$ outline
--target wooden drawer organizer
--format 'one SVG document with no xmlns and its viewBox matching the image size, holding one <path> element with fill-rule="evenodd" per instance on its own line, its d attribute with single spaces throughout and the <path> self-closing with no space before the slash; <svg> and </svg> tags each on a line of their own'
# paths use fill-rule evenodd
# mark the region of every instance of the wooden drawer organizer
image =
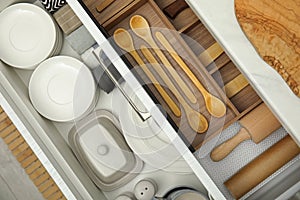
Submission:
<svg viewBox="0 0 300 200">
<path fill-rule="evenodd" d="M 184 110 L 182 110 L 182 117 L 178 118 L 171 111 L 156 89 L 152 84 L 148 84 L 146 88 L 152 98 L 161 105 L 168 114 L 169 120 L 174 127 L 179 129 L 183 135 L 185 141 L 195 149 L 199 149 L 204 142 L 217 135 L 222 130 L 240 118 L 261 103 L 261 100 L 255 92 L 204 26 L 194 14 L 189 7 L 180 12 L 175 19 L 170 19 L 164 14 L 163 9 L 169 6 L 175 0 L 144 0 L 122 1 L 115 1 L 101 12 L 97 12 L 96 7 L 102 2 L 97 0 L 82 0 L 93 16 L 106 30 L 111 36 L 117 28 L 130 29 L 129 24 L 130 18 L 134 15 L 140 15 L 146 18 L 152 28 L 152 36 L 155 29 L 154 27 L 165 28 L 175 31 L 180 34 L 174 34 L 168 31 L 163 33 L 172 45 L 176 51 L 185 61 L 189 67 L 209 92 L 219 97 L 226 103 L 227 109 L 225 117 L 219 118 L 212 117 L 207 111 L 202 96 L 194 86 L 190 80 L 166 51 L 164 53 L 172 65 L 181 76 L 184 81 L 191 87 L 197 99 L 197 106 L 189 104 L 196 109 L 200 107 L 200 112 L 206 117 L 209 122 L 209 130 L 204 134 L 198 134 L 191 129 L 186 119 Z M 149 47 L 142 39 L 138 38 L 135 34 L 130 34 L 132 35 L 136 50 L 143 44 Z M 150 81 L 140 69 L 135 71 L 139 80 L 148 83 Z M 123 52 L 133 66 L 137 65 L 134 59 L 127 53 Z M 168 93 L 178 105 L 178 102 L 172 92 L 166 89 Z M 140 50 L 137 51 L 145 63 L 148 63 Z M 103 18 L 107 8 L 110 12 L 110 17 Z M 159 82 L 163 83 L 159 76 L 155 75 Z M 157 61 L 160 58 L 156 57 Z"/>
</svg>

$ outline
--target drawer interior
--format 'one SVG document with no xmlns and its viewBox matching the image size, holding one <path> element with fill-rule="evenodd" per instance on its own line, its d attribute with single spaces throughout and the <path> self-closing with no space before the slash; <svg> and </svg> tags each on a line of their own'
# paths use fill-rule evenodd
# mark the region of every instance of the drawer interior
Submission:
<svg viewBox="0 0 300 200">
<path fill-rule="evenodd" d="M 216 127 L 204 134 L 198 134 L 189 127 L 187 120 L 183 117 L 179 118 L 173 115 L 166 103 L 142 70 L 132 70 L 143 85 L 143 83 L 147 83 L 145 87 L 147 91 L 156 103 L 160 104 L 169 117 L 168 119 L 177 131 L 178 130 L 194 149 L 194 155 L 226 199 L 231 199 L 233 198 L 224 185 L 224 182 L 255 158 L 260 155 L 266 150 L 288 134 L 282 127 L 275 131 L 268 137 L 260 143 L 256 144 L 251 141 L 244 142 L 227 157 L 223 160 L 218 162 L 213 162 L 209 155 L 213 147 L 218 145 L 235 135 L 242 128 L 238 121 L 263 102 L 238 69 L 226 54 L 220 47 L 212 36 L 201 22 L 194 14 L 190 8 L 186 8 L 182 11 L 173 19 L 164 14 L 164 10 L 176 0 L 153 0 L 135 1 L 135 4 L 128 4 L 124 12 L 116 14 L 108 21 L 102 24 L 100 20 L 101 14 L 94 9 L 97 5 L 96 1 L 86 0 L 82 0 L 91 14 L 90 17 L 98 20 L 99 25 L 103 26 L 109 34 L 113 37 L 114 31 L 121 27 L 128 30 L 133 38 L 134 43 L 138 53 L 146 64 L 148 61 L 139 48 L 141 44 L 148 45 L 133 33 L 130 28 L 129 22 L 132 16 L 136 15 L 140 15 L 146 18 L 152 29 L 152 36 L 157 30 L 161 31 L 166 28 L 170 30 L 162 33 L 168 35 L 170 33 L 169 41 L 175 48 L 177 53 L 183 57 L 188 59 L 184 61 L 189 63 L 189 67 L 196 75 L 199 80 L 205 82 L 207 88 L 213 88 L 212 92 L 226 103 L 227 109 L 226 116 L 221 120 L 212 118 L 205 108 L 201 95 L 184 73 L 180 73 L 183 80 L 189 83 L 195 92 L 198 102 L 201 106 L 200 111 L 209 119 L 211 127 Z M 241 198 L 244 199 L 256 199 L 260 197 L 269 197 L 274 198 L 278 196 L 290 187 L 300 181 L 300 178 L 295 169 L 299 169 L 299 155 L 298 155 Z M 135 60 L 129 53 L 122 51 L 131 64 L 130 69 L 134 69 L 137 64 Z M 177 63 L 173 60 L 169 53 L 164 51 L 166 56 L 177 71 L 181 70 Z M 291 175 L 295 178 L 287 180 L 284 185 L 280 183 L 283 177 L 290 177 Z M 180 104 L 171 91 L 167 89 L 168 94 Z M 160 80 L 160 76 L 153 71 L 160 83 L 164 86 L 164 82 Z M 270 190 L 274 195 L 268 196 Z M 173 30 L 176 34 L 170 34 Z M 110 38 L 112 42 L 114 38 Z"/>
<path fill-rule="evenodd" d="M 165 66 L 159 57 L 153 51 L 149 44 L 134 34 L 130 28 L 130 19 L 135 15 L 143 16 L 148 22 L 152 32 L 153 38 L 157 31 L 161 31 L 169 40 L 169 43 L 176 49 L 176 53 L 181 56 L 192 72 L 210 93 L 219 98 L 226 104 L 226 113 L 224 117 L 214 117 L 208 112 L 202 95 L 187 75 L 172 57 L 155 38 L 155 41 L 162 50 L 174 69 L 193 92 L 197 100 L 195 104 L 187 99 L 187 93 L 181 92 L 182 85 L 176 83 L 176 88 L 184 97 L 187 103 L 195 110 L 204 115 L 209 124 L 208 130 L 204 133 L 198 133 L 192 129 L 189 125 L 185 109 L 181 107 L 181 116 L 175 116 L 166 102 L 141 68 L 137 70 L 137 63 L 128 52 L 122 51 L 131 64 L 129 67 L 137 77 L 155 102 L 161 105 L 164 110 L 168 115 L 168 119 L 174 127 L 187 143 L 187 146 L 191 146 L 196 150 L 200 148 L 202 144 L 218 136 L 221 130 L 229 126 L 232 122 L 236 121 L 259 104 L 261 100 L 239 71 L 230 60 L 208 31 L 194 14 L 189 7 L 180 12 L 175 19 L 171 19 L 164 14 L 163 10 L 175 1 L 161 1 L 157 0 L 137 1 L 130 2 L 122 12 L 116 10 L 116 14 L 111 17 L 109 21 L 104 22 L 100 20 L 103 14 L 102 12 L 97 12 L 97 1 L 83 0 L 83 2 L 89 10 L 93 18 L 97 20 L 111 36 L 110 40 L 113 40 L 114 31 L 121 27 L 128 30 L 133 40 L 134 46 L 138 53 L 145 63 L 149 67 L 159 83 L 164 86 L 169 96 L 175 101 L 178 106 L 182 106 L 177 97 L 169 88 L 162 79 L 160 75 L 153 70 L 146 57 L 140 49 L 141 45 L 146 45 L 156 57 L 156 61 Z M 173 82 L 178 82 L 173 77 L 168 74 Z M 238 84 L 243 81 L 242 87 Z"/>
<path fill-rule="evenodd" d="M 114 199 L 119 195 L 128 192 L 132 193 L 136 184 L 142 179 L 150 177 L 156 181 L 159 188 L 156 195 L 161 197 L 171 190 L 182 185 L 186 187 L 192 188 L 206 194 L 206 190 L 190 169 L 188 173 L 183 175 L 179 173 L 175 174 L 154 168 L 151 166 L 143 163 L 143 168 L 137 176 L 127 184 L 119 188 L 112 191 L 104 191 L 98 188 L 90 178 L 84 168 L 76 157 L 69 144 L 68 137 L 71 129 L 76 125 L 76 121 L 66 122 L 55 122 L 47 119 L 40 115 L 34 108 L 30 100 L 28 92 L 28 86 L 33 70 L 23 70 L 14 68 L 0 61 L 0 92 L 12 106 L 32 136 L 36 141 L 60 174 L 67 185 L 76 197 L 76 199 Z M 112 101 L 118 105 L 125 101 L 117 88 L 108 94 L 100 89 L 96 92 L 99 93 L 99 101 L 94 110 L 102 109 L 110 111 L 116 116 L 118 116 L 120 108 L 112 108 Z M 83 62 L 81 56 L 73 48 L 66 39 L 67 35 L 64 33 L 64 39 L 63 46 L 59 55 L 71 56 Z M 17 3 L 14 1 L 8 1 L 0 4 L 3 9 L 13 3 Z M 32 1 L 31 3 L 39 4 L 39 1 Z M 172 183 L 167 182 L 172 176 Z M 186 164 L 184 167 L 189 168 Z"/>
<path fill-rule="evenodd" d="M 233 197 L 223 183 L 226 181 L 254 159 L 283 138 L 287 133 L 282 127 L 275 131 L 261 142 L 257 144 L 250 140 L 245 141 L 235 148 L 227 157 L 220 161 L 216 162 L 212 161 L 210 155 L 203 157 L 201 156 L 200 152 L 205 150 L 198 151 L 194 153 L 200 164 L 204 167 L 206 171 L 213 180 L 226 199 L 232 199 Z M 240 199 L 274 199 L 286 191 L 287 189 L 300 181 L 300 175 L 293 168 L 299 169 L 300 155 L 298 155 L 251 190 Z M 239 131 L 241 127 L 239 123 L 234 123 L 224 131 L 223 131 L 219 138 L 218 145 L 226 141 L 235 135 Z M 287 182 L 282 183 L 283 179 Z M 292 176 L 293 178 L 287 179 Z M 269 198 L 262 198 L 267 197 Z"/>
<path fill-rule="evenodd" d="M 145 87 L 155 102 L 159 103 L 168 114 L 171 123 L 183 136 L 185 141 L 195 150 L 194 155 L 218 188 L 228 200 L 232 198 L 222 183 L 252 160 L 287 134 L 283 128 L 276 131 L 257 146 L 251 141 L 244 142 L 225 159 L 219 162 L 213 162 L 210 158 L 209 153 L 214 146 L 221 143 L 236 134 L 240 127 L 237 121 L 259 105 L 262 101 L 250 85 L 244 79 L 242 75 L 223 51 L 214 56 L 206 56 L 207 52 L 219 47 L 214 39 L 199 20 L 193 13 L 190 8 L 184 10 L 174 19 L 168 18 L 162 11 L 176 0 L 139 0 L 117 1 L 99 14 L 95 8 L 99 1 L 91 0 L 83 0 L 96 20 L 111 34 L 118 28 L 122 27 L 128 29 L 128 23 L 131 16 L 138 14 L 147 17 L 151 26 L 167 28 L 178 33 L 167 31 L 163 32 L 174 46 L 180 55 L 185 58 L 192 70 L 211 92 L 226 102 L 227 110 L 225 117 L 218 119 L 211 117 L 205 108 L 201 95 L 190 82 L 190 86 L 195 92 L 201 111 L 210 122 L 210 131 L 204 134 L 198 134 L 189 127 L 185 118 L 179 118 L 173 115 L 169 108 L 152 84 L 146 84 Z M 30 102 L 27 90 L 29 81 L 32 71 L 14 69 L 0 62 L 1 77 L 1 91 L 16 104 L 24 121 L 27 121 L 27 126 L 35 137 L 47 150 L 47 141 L 50 137 L 51 142 L 57 147 L 63 158 L 72 169 L 72 171 L 67 167 L 63 170 L 64 178 L 69 181 L 70 186 L 79 197 L 83 197 L 75 183 L 81 182 L 84 186 L 95 199 L 115 198 L 116 194 L 110 193 L 103 194 L 90 180 L 71 151 L 67 143 L 67 135 L 73 124 L 69 123 L 55 123 L 41 117 L 34 109 Z M 300 181 L 298 170 L 300 168 L 299 155 L 242 198 L 255 199 L 266 196 L 271 191 L 278 195 L 289 187 Z M 114 95 L 108 95 L 101 91 L 98 108 L 106 108 Z M 81 58 L 65 42 L 61 54 Z M 150 82 L 142 71 L 136 70 L 136 74 L 141 83 Z M 164 53 L 176 70 L 180 71 L 179 67 L 165 50 Z M 205 191 L 201 184 L 190 175 L 195 188 Z M 135 60 L 126 52 L 125 57 L 131 62 L 131 67 L 136 65 Z M 279 183 L 286 177 L 291 177 L 295 179 L 289 179 L 284 187 Z M 166 88 L 167 93 L 179 104 L 172 92 Z M 142 40 L 134 36 L 137 45 L 144 44 Z M 183 73 L 179 73 L 186 82 L 190 81 Z M 206 144 L 213 140 L 218 142 L 210 146 Z M 156 173 L 156 178 L 164 177 L 162 173 Z M 55 162 L 52 153 L 48 152 L 49 157 Z M 12 3 L 5 1 L 7 5 L 0 5 L 4 7 Z M 74 172 L 79 179 L 74 180 Z M 185 178 L 179 177 L 177 181 Z M 56 163 L 58 169 L 60 164 Z M 144 62 L 148 61 L 143 57 Z M 159 75 L 155 75 L 159 80 Z M 124 188 L 118 192 L 123 192 Z"/>
<path fill-rule="evenodd" d="M 107 198 L 103 194 L 88 177 L 68 145 L 64 138 L 67 134 L 62 134 L 72 125 L 68 124 L 54 123 L 53 122 L 44 118 L 34 109 L 29 98 L 28 91 L 28 84 L 32 71 L 15 69 L 0 61 L 0 73 L 1 77 L 0 86 L 0 92 L 9 103 L 10 105 L 31 135 L 45 154 L 56 170 L 63 179 L 65 183 L 70 189 L 77 199 L 89 199 L 87 198 L 103 199 Z M 66 46 L 62 52 L 65 55 L 77 56 Z"/>
</svg>

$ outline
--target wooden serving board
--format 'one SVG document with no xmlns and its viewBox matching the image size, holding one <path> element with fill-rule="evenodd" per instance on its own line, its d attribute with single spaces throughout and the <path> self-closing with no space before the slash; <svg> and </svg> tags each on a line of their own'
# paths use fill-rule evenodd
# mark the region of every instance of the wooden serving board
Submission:
<svg viewBox="0 0 300 200">
<path fill-rule="evenodd" d="M 241 27 L 260 55 L 264 60 L 278 72 L 297 96 L 300 97 L 300 0 L 235 0 L 235 8 L 236 16 Z"/>
</svg>

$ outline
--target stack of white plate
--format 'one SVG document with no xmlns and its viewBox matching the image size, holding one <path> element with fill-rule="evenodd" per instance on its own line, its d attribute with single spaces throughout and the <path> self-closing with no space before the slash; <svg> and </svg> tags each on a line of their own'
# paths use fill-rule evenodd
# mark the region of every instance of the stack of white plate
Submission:
<svg viewBox="0 0 300 200">
<path fill-rule="evenodd" d="M 92 74 L 88 67 L 78 60 L 74 58 L 66 56 L 57 56 L 46 59 L 33 71 L 29 84 L 29 96 L 33 105 L 38 112 L 45 117 L 53 121 L 61 122 L 65 122 L 80 118 L 92 111 L 98 99 L 98 96 L 96 90 L 96 85 Z"/>
<path fill-rule="evenodd" d="M 8 7 L 0 13 L 0 59 L 9 65 L 17 68 L 26 69 L 33 69 L 44 60 L 54 55 L 56 55 L 60 52 L 63 42 L 62 34 L 58 27 L 49 14 L 41 8 L 35 5 L 27 3 L 19 3 Z"/>
</svg>

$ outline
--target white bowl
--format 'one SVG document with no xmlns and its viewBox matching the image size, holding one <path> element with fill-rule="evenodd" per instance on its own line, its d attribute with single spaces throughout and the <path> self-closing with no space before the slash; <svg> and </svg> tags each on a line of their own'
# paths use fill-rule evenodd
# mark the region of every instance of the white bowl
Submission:
<svg viewBox="0 0 300 200">
<path fill-rule="evenodd" d="M 36 68 L 31 77 L 29 84 L 29 95 L 32 103 L 35 108 L 40 114 L 49 119 L 54 121 L 63 122 L 70 121 L 81 117 L 89 112 L 95 106 L 96 96 L 96 87 L 94 79 L 89 69 L 80 61 L 74 58 L 66 56 L 57 56 L 48 59 L 43 62 Z"/>
<path fill-rule="evenodd" d="M 55 47 L 57 39 L 57 30 L 54 22 L 49 14 L 41 8 L 35 5 L 27 3 L 19 3 L 8 7 L 0 13 L 0 58 L 6 63 L 11 66 L 23 69 L 33 69 L 42 61 L 49 57 Z"/>
</svg>

